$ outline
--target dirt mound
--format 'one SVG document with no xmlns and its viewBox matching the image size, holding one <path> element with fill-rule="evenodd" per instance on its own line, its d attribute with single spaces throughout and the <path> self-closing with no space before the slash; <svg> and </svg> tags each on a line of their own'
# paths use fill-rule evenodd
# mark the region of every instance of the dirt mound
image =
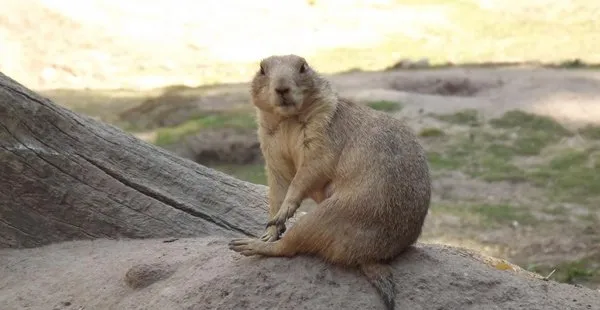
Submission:
<svg viewBox="0 0 600 310">
<path fill-rule="evenodd" d="M 150 98 L 144 101 L 139 105 L 123 112 L 119 114 L 119 120 L 129 123 L 132 128 L 147 129 L 154 129 L 162 127 L 176 126 L 184 122 L 190 118 L 189 111 L 198 110 L 200 105 L 199 98 L 190 97 L 173 94 L 165 94 L 154 98 Z"/>
<path fill-rule="evenodd" d="M 190 159 L 203 165 L 220 164 L 249 164 L 262 162 L 262 155 L 257 135 L 254 131 L 244 131 L 228 128 L 222 129 L 204 130 L 194 135 L 184 138 L 182 141 L 170 146 L 165 147 L 182 157 Z"/>
<path fill-rule="evenodd" d="M 425 94 L 448 96 L 454 96 L 467 97 L 474 96 L 480 91 L 502 86 L 502 82 L 498 81 L 495 83 L 464 77 L 455 76 L 453 77 L 426 77 L 417 77 L 408 80 L 404 79 L 400 80 L 396 80 L 391 83 L 390 87 L 395 90 Z"/>
<path fill-rule="evenodd" d="M 357 272 L 332 266 L 312 257 L 280 258 L 247 258 L 228 250 L 224 238 L 182 239 L 170 242 L 153 239 L 145 240 L 111 241 L 105 240 L 68 242 L 33 249 L 1 251 L 0 285 L 3 289 L 0 299 L 4 309 L 236 309 L 376 309 L 381 307 L 379 299 L 365 278 Z M 544 280 L 503 262 L 479 256 L 463 250 L 440 245 L 419 245 L 397 259 L 394 270 L 398 294 L 396 305 L 398 309 L 561 309 L 600 309 L 600 292 Z M 124 278 L 134 273 L 149 279 L 135 289 L 128 286 Z"/>
<path fill-rule="evenodd" d="M 119 114 L 119 121 L 130 124 L 132 128 L 148 130 L 164 127 L 176 126 L 181 124 L 197 115 L 216 112 L 230 111 L 241 106 L 249 106 L 249 95 L 246 88 L 242 89 L 233 89 L 226 91 L 219 91 L 218 87 L 199 87 L 195 88 L 189 87 L 171 87 L 158 96 L 147 99 L 140 104 L 132 108 L 126 110 Z"/>
</svg>

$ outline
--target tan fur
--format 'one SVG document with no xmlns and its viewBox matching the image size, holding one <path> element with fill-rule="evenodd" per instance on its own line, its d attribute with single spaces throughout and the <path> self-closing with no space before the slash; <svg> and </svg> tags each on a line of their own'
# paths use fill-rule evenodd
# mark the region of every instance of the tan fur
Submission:
<svg viewBox="0 0 600 310">
<path fill-rule="evenodd" d="M 305 58 L 293 55 L 267 57 L 261 63 L 261 68 L 252 80 L 251 91 L 253 102 L 257 109 L 259 125 L 258 135 L 265 160 L 269 189 L 269 219 L 267 228 L 260 239 L 237 239 L 231 241 L 230 248 L 245 255 L 290 256 L 301 254 L 315 254 L 332 263 L 360 268 L 382 295 L 388 309 L 394 309 L 394 290 L 390 270 L 385 264 L 397 256 L 418 239 L 430 204 L 431 191 L 429 171 L 424 152 L 413 132 L 400 121 L 379 111 L 339 98 L 328 81 L 307 65 Z M 307 197 L 318 202 L 318 207 L 301 218 L 279 239 L 281 233 L 285 231 L 285 223 Z"/>
</svg>

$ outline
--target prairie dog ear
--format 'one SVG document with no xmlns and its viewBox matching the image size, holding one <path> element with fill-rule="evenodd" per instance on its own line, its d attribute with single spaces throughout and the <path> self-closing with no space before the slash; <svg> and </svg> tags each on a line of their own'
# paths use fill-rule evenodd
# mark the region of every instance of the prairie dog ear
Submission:
<svg viewBox="0 0 600 310">
<path fill-rule="evenodd" d="M 260 75 L 265 75 L 266 73 L 265 69 L 265 65 L 264 60 L 259 63 L 259 71 Z"/>
<path fill-rule="evenodd" d="M 307 62 L 303 61 L 300 67 L 299 71 L 300 73 L 304 73 L 308 70 L 308 66 Z"/>
</svg>

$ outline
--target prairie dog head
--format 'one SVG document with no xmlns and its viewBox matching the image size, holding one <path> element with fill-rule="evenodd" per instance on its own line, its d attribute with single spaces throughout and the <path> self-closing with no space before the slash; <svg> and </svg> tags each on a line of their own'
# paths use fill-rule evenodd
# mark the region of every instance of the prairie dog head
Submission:
<svg viewBox="0 0 600 310">
<path fill-rule="evenodd" d="M 252 81 L 251 89 L 254 104 L 261 110 L 277 114 L 283 116 L 291 116 L 299 114 L 310 102 L 308 100 L 318 87 L 315 83 L 320 80 L 317 73 L 311 69 L 306 60 L 302 57 L 295 55 L 286 55 L 282 56 L 271 56 L 262 60 L 258 69 Z"/>
</svg>

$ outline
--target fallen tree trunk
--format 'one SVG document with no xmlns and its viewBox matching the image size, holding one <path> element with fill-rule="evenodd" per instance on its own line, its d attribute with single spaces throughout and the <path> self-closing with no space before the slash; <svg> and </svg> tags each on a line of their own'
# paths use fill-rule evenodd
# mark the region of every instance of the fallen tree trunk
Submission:
<svg viewBox="0 0 600 310">
<path fill-rule="evenodd" d="M 263 230 L 266 217 L 265 187 L 247 183 L 177 156 L 169 152 L 142 141 L 114 127 L 70 111 L 40 96 L 0 73 L 0 247 L 30 247 L 74 239 L 117 238 L 185 237 L 215 235 L 231 236 L 242 235 L 253 236 Z"/>
</svg>

